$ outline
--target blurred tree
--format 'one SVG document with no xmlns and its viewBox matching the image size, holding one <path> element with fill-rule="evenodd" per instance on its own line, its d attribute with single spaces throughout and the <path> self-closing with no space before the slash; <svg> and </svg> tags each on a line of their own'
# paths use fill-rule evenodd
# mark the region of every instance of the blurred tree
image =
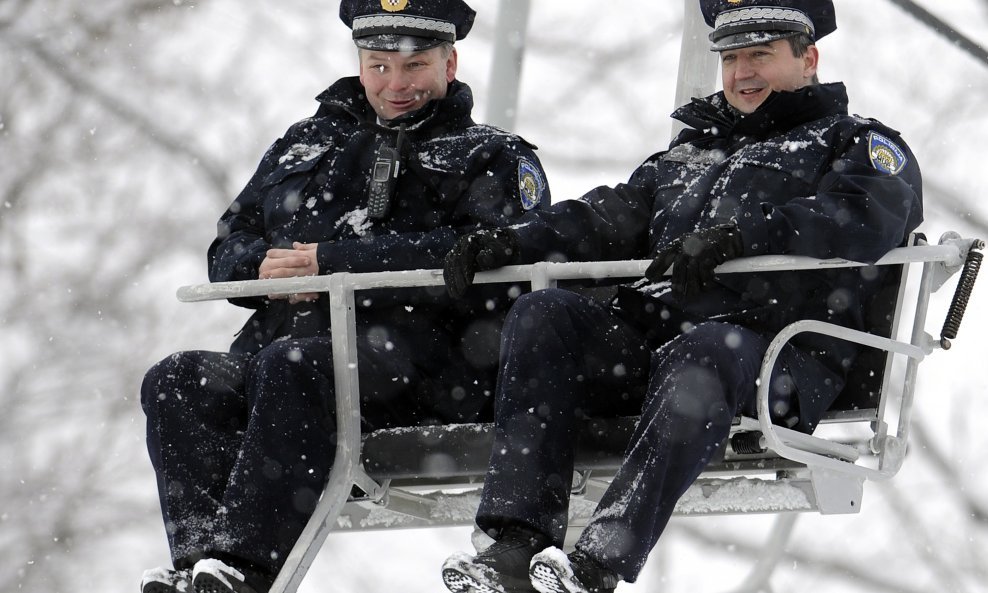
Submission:
<svg viewBox="0 0 988 593">
<path fill-rule="evenodd" d="M 232 0 L 3 0 L 0 8 L 0 243 L 0 433 L 0 591 L 68 591 L 97 587 L 114 590 L 135 586 L 142 569 L 167 558 L 136 394 L 146 367 L 172 351 L 188 348 L 224 349 L 246 315 L 225 303 L 179 305 L 172 296 L 177 285 L 205 281 L 204 253 L 216 219 L 240 188 L 267 146 L 291 123 L 315 111 L 313 97 L 335 78 L 355 73 L 356 60 L 348 33 L 336 18 L 336 3 L 245 3 Z M 988 473 L 978 455 L 988 444 L 977 419 L 985 413 L 985 377 L 961 378 L 955 371 L 974 359 L 978 314 L 973 306 L 956 351 L 930 361 L 921 373 L 919 423 L 903 475 L 887 486 L 867 485 L 864 513 L 848 518 L 803 516 L 771 582 L 778 588 L 820 591 L 986 591 Z M 668 144 L 678 46 L 678 3 L 539 2 L 533 6 L 517 130 L 540 146 L 557 199 L 575 197 L 595 184 L 623 182 L 639 162 Z M 826 40 L 824 75 L 849 82 L 854 110 L 901 128 L 924 165 L 930 228 L 988 237 L 980 158 L 988 124 L 982 101 L 988 92 L 988 74 L 887 3 L 840 3 L 841 40 Z M 729 590 L 743 578 L 771 525 L 769 517 L 675 521 L 638 586 L 623 585 L 621 591 Z M 347 562 L 349 535 L 326 542 L 333 565 L 318 569 L 302 588 L 374 589 L 381 574 L 339 569 L 366 560 L 365 550 Z M 484 12 L 461 50 L 461 77 L 474 87 L 482 114 L 494 10 L 478 6 Z M 438 562 L 466 540 L 460 532 L 420 534 L 441 543 L 410 555 L 435 580 L 418 582 L 394 575 L 408 593 L 439 589 Z M 927 0 L 922 4 L 962 24 L 969 36 L 984 40 L 988 22 L 988 1 L 965 0 L 946 6 Z"/>
<path fill-rule="evenodd" d="M 98 3 L 65 0 L 45 3 L 16 1 L 0 4 L 0 150 L 5 164 L 0 169 L 0 276 L 6 289 L 0 300 L 4 360 L 0 365 L 0 472 L 0 523 L 0 590 L 76 590 L 79 567 L 98 562 L 99 541 L 147 522 L 153 477 L 142 467 L 134 471 L 141 452 L 135 435 L 142 419 L 134 395 L 147 362 L 145 354 L 157 341 L 175 342 L 172 319 L 162 318 L 151 286 L 172 284 L 156 279 L 200 262 L 216 208 L 228 200 L 227 167 L 198 145 L 193 128 L 180 129 L 156 92 L 173 73 L 156 68 L 152 58 L 158 42 L 148 31 L 177 31 L 190 8 L 171 1 L 110 1 Z M 218 98 L 231 94 L 186 80 L 185 105 L 196 103 L 195 89 Z M 197 206 L 170 202 L 167 195 L 197 196 L 208 198 Z M 190 242 L 188 213 L 203 227 Z"/>
</svg>

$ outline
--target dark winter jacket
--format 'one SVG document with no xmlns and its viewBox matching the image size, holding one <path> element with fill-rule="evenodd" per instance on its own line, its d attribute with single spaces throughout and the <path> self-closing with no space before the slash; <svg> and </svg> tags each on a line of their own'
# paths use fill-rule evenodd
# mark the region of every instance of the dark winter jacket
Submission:
<svg viewBox="0 0 988 593">
<path fill-rule="evenodd" d="M 922 220 L 921 177 L 917 162 L 897 132 L 876 121 L 848 115 L 846 91 L 841 83 L 810 86 L 795 92 L 776 92 L 753 113 L 742 117 L 719 93 L 680 108 L 674 116 L 693 128 L 683 131 L 667 151 L 652 156 L 636 170 L 627 184 L 597 188 L 577 200 L 562 201 L 544 211 L 524 217 L 517 227 L 525 262 L 549 257 L 578 260 L 650 258 L 684 233 L 729 222 L 739 226 L 746 255 L 785 254 L 872 262 L 903 242 Z M 712 318 L 740 324 L 770 336 L 794 320 L 810 318 L 863 330 L 866 304 L 885 275 L 882 270 L 849 269 L 836 271 L 791 272 L 718 276 L 718 286 L 690 302 L 677 302 L 667 282 L 651 283 L 644 280 L 620 290 L 616 304 L 646 322 L 659 320 L 664 307 L 674 308 L 699 321 Z M 795 343 L 842 379 L 858 350 L 853 344 L 804 333 Z M 803 402 L 803 428 L 809 429 L 831 401 Z"/>
<path fill-rule="evenodd" d="M 549 199 L 543 171 L 532 146 L 519 137 L 470 119 L 474 100 L 468 86 L 458 81 L 451 83 L 447 96 L 381 126 L 356 76 L 338 81 L 316 98 L 321 104 L 315 116 L 296 123 L 269 148 L 252 178 L 218 223 L 218 233 L 208 252 L 209 278 L 213 282 L 257 279 L 259 267 L 270 247 L 291 248 L 292 242 L 319 243 L 317 254 L 320 273 L 441 268 L 444 256 L 459 235 L 478 228 L 503 226 Z M 251 353 L 279 338 L 316 336 L 328 332 L 328 298 L 291 306 L 285 300 L 235 299 L 235 304 L 256 309 L 231 349 Z M 495 314 L 509 306 L 482 295 L 464 303 L 450 304 L 442 290 L 424 291 L 407 291 L 397 298 L 393 291 L 361 292 L 358 304 L 377 308 L 380 318 L 415 325 L 432 323 L 440 310 L 445 318 L 468 318 L 478 314 Z M 389 214 L 383 218 L 369 218 L 367 210 L 369 181 L 380 146 L 399 147 L 402 160 Z"/>
</svg>

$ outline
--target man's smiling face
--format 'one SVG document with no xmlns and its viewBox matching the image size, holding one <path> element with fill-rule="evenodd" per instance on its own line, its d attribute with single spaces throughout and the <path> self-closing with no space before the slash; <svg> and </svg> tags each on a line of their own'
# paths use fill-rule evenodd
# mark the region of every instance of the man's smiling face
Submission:
<svg viewBox="0 0 988 593">
<path fill-rule="evenodd" d="M 721 57 L 722 76 L 724 93 L 729 103 L 743 113 L 751 113 L 761 105 L 772 91 L 793 91 L 810 84 L 817 70 L 818 54 L 816 47 L 811 45 L 803 56 L 795 56 L 788 39 L 780 39 L 770 43 L 723 51 Z"/>
<path fill-rule="evenodd" d="M 445 97 L 448 83 L 455 78 L 457 58 L 455 49 L 444 50 L 443 46 L 413 53 L 360 50 L 360 78 L 370 103 L 381 119 L 389 120 L 422 107 L 431 100 Z"/>
</svg>

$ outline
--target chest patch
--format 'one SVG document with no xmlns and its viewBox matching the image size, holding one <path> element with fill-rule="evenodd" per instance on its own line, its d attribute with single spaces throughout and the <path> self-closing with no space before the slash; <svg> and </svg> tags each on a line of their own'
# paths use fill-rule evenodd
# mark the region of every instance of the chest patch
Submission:
<svg viewBox="0 0 988 593">
<path fill-rule="evenodd" d="M 908 159 L 904 151 L 894 142 L 885 136 L 874 132 L 869 132 L 868 141 L 868 151 L 871 164 L 875 169 L 891 175 L 896 175 L 901 172 L 907 163 Z"/>
<path fill-rule="evenodd" d="M 522 205 L 524 210 L 530 210 L 538 205 L 542 200 L 546 187 L 546 183 L 542 176 L 541 171 L 530 161 L 526 159 L 520 159 L 518 167 L 518 177 L 519 193 Z"/>
</svg>

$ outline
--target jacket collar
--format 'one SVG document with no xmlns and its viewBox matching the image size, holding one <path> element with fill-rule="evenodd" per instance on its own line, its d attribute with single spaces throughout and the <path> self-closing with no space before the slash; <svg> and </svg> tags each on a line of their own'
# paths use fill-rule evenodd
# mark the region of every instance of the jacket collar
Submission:
<svg viewBox="0 0 988 593">
<path fill-rule="evenodd" d="M 430 101 L 421 109 L 407 113 L 381 126 L 391 128 L 403 125 L 408 132 L 425 127 L 445 127 L 448 123 L 460 126 L 472 124 L 471 115 L 473 104 L 472 92 L 468 84 L 455 80 L 449 85 L 446 97 Z M 359 121 L 379 125 L 376 113 L 371 107 L 358 77 L 346 77 L 337 81 L 317 96 L 316 100 L 322 104 L 317 115 L 329 113 L 344 113 Z"/>
<path fill-rule="evenodd" d="M 682 132 L 672 144 L 676 145 L 685 142 L 709 142 L 719 139 L 726 139 L 736 136 L 749 136 L 761 139 L 789 130 L 799 125 L 833 115 L 846 115 L 848 100 L 844 83 L 834 83 L 810 85 L 794 91 L 775 91 L 753 113 L 746 115 L 730 106 L 722 91 L 702 99 L 694 98 L 691 103 L 680 107 L 671 116 L 683 122 L 692 128 Z"/>
</svg>

